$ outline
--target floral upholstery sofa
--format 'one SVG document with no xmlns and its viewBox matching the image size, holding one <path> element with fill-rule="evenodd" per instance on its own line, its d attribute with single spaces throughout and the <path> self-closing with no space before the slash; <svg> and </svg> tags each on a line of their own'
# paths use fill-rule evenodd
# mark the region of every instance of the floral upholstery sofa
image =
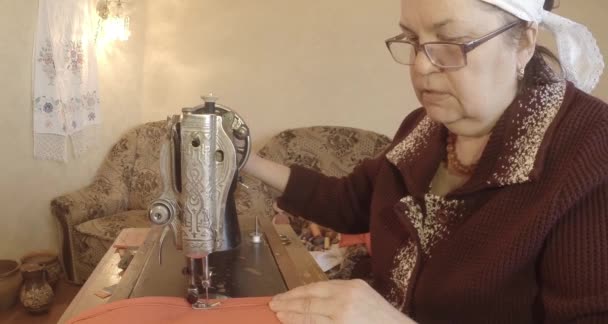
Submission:
<svg viewBox="0 0 608 324">
<path fill-rule="evenodd" d="M 165 120 L 142 125 L 128 132 L 113 146 L 90 185 L 79 190 L 53 199 L 51 203 L 51 209 L 61 226 L 63 238 L 62 259 L 68 279 L 76 283 L 84 283 L 121 230 L 130 227 L 149 227 L 150 223 L 147 217 L 147 209 L 150 203 L 159 196 L 162 184 L 159 171 L 160 144 L 166 133 Z M 347 174 L 363 158 L 374 156 L 385 148 L 390 140 L 386 137 L 369 131 L 342 127 L 317 126 L 283 131 L 271 139 L 260 151 L 259 155 L 284 164 L 297 163 L 336 176 Z M 235 196 L 239 217 L 248 217 L 257 213 L 272 216 L 275 212 L 271 206 L 279 193 L 246 174 L 242 177 L 249 189 L 238 186 Z M 292 224 L 297 233 L 306 223 L 294 217 Z"/>
<path fill-rule="evenodd" d="M 377 156 L 387 148 L 390 143 L 390 138 L 370 131 L 353 128 L 332 126 L 313 126 L 313 127 L 293 129 L 283 131 L 271 138 L 258 153 L 262 157 L 285 165 L 298 164 L 323 173 L 330 176 L 340 177 L 349 174 L 361 160 Z M 363 266 L 357 275 L 353 272 L 357 263 L 364 263 L 361 259 L 370 259 L 365 245 L 361 243 L 347 248 L 345 254 L 345 259 L 340 266 L 330 270 L 327 274 L 330 279 L 349 279 L 355 277 L 369 281 L 371 268 Z M 309 226 L 310 222 L 301 218 L 287 214 L 294 231 L 302 238 L 310 237 Z M 271 199 L 266 204 L 274 202 L 280 193 L 273 189 L 264 188 L 264 192 L 269 192 Z M 312 250 L 314 250 L 309 241 L 305 246 Z"/>
</svg>

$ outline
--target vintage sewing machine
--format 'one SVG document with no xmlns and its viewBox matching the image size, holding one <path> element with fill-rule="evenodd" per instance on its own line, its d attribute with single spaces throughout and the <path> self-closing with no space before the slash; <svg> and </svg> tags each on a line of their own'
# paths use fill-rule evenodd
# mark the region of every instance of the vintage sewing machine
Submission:
<svg viewBox="0 0 608 324">
<path fill-rule="evenodd" d="M 170 231 L 177 249 L 182 251 L 186 260 L 183 272 L 187 279 L 186 299 L 196 309 L 205 309 L 217 305 L 209 303 L 210 296 L 209 290 L 212 286 L 212 272 L 209 265 L 209 258 L 212 253 L 232 250 L 238 247 L 241 242 L 241 232 L 234 199 L 234 192 L 238 183 L 240 169 L 247 161 L 251 148 L 251 142 L 247 125 L 238 114 L 226 107 L 216 103 L 217 98 L 210 95 L 203 98 L 205 104 L 192 108 L 184 108 L 181 115 L 170 117 L 167 124 L 168 136 L 161 149 L 161 175 L 164 187 L 161 197 L 152 203 L 149 212 L 150 220 L 158 226 L 164 226 L 160 239 L 159 264 L 163 262 L 163 242 Z M 256 220 L 255 232 L 250 236 L 254 243 L 261 243 L 261 237 Z M 219 295 L 213 293 L 212 298 L 218 300 Z"/>
</svg>

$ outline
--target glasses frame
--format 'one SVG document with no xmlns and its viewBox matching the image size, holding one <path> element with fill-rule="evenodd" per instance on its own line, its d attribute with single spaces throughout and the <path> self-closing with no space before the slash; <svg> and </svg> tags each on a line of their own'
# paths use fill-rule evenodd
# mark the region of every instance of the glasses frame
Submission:
<svg viewBox="0 0 608 324">
<path fill-rule="evenodd" d="M 408 39 L 405 33 L 390 38 L 384 41 L 394 60 L 400 64 L 410 66 L 414 65 L 414 63 L 405 64 L 399 61 L 394 56 L 390 46 L 394 43 L 405 43 L 413 46 L 416 56 L 422 51 L 433 65 L 442 69 L 458 69 L 467 66 L 468 62 L 468 53 L 483 44 L 499 35 L 524 22 L 518 20 L 508 24 L 496 30 L 481 37 L 465 43 L 436 41 L 422 44 L 418 44 Z M 464 58 L 464 62 L 463 65 L 455 66 L 444 66 L 436 63 L 431 57 L 426 47 L 430 45 L 446 45 L 459 46 L 460 49 Z"/>
</svg>

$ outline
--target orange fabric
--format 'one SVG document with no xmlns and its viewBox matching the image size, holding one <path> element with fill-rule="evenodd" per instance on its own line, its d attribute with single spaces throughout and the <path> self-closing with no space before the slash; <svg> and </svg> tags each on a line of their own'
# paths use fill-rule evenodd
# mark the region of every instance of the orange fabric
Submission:
<svg viewBox="0 0 608 324">
<path fill-rule="evenodd" d="M 371 240 L 370 233 L 365 233 L 363 234 L 341 234 L 341 239 L 339 245 L 341 247 L 347 247 L 352 245 L 361 244 L 365 244 L 368 252 L 371 256 Z"/>
<path fill-rule="evenodd" d="M 223 324 L 234 323 L 265 324 L 280 323 L 268 305 L 272 297 L 237 298 L 221 300 L 222 304 L 213 309 L 203 310 L 193 310 L 184 298 L 172 297 L 143 297 L 118 301 L 113 303 L 105 304 L 89 310 L 68 321 L 69 324 L 130 324 L 134 323 L 161 324 L 175 323 L 180 324 L 197 324 L 206 323 Z"/>
</svg>

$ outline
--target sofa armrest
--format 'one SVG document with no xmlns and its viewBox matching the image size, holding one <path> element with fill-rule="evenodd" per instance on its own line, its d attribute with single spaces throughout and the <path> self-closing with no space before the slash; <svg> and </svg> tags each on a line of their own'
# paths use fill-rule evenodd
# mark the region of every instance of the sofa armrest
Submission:
<svg viewBox="0 0 608 324">
<path fill-rule="evenodd" d="M 77 191 L 60 196 L 52 200 L 51 207 L 53 215 L 58 219 L 60 223 L 64 223 L 71 227 L 82 223 L 86 221 L 114 214 L 126 210 L 127 204 L 127 193 L 119 188 L 112 185 L 107 178 L 97 177 L 91 185 Z"/>
<path fill-rule="evenodd" d="M 74 233 L 77 225 L 90 220 L 107 216 L 126 210 L 128 205 L 128 195 L 125 186 L 121 183 L 119 184 L 113 183 L 107 178 L 98 176 L 90 185 L 74 192 L 57 197 L 51 201 L 51 212 L 58 221 L 61 228 L 62 242 L 61 255 L 65 272 L 69 281 L 81 283 L 87 278 L 78 278 L 74 265 L 74 261 L 78 256 L 78 249 L 75 245 Z"/>
</svg>

